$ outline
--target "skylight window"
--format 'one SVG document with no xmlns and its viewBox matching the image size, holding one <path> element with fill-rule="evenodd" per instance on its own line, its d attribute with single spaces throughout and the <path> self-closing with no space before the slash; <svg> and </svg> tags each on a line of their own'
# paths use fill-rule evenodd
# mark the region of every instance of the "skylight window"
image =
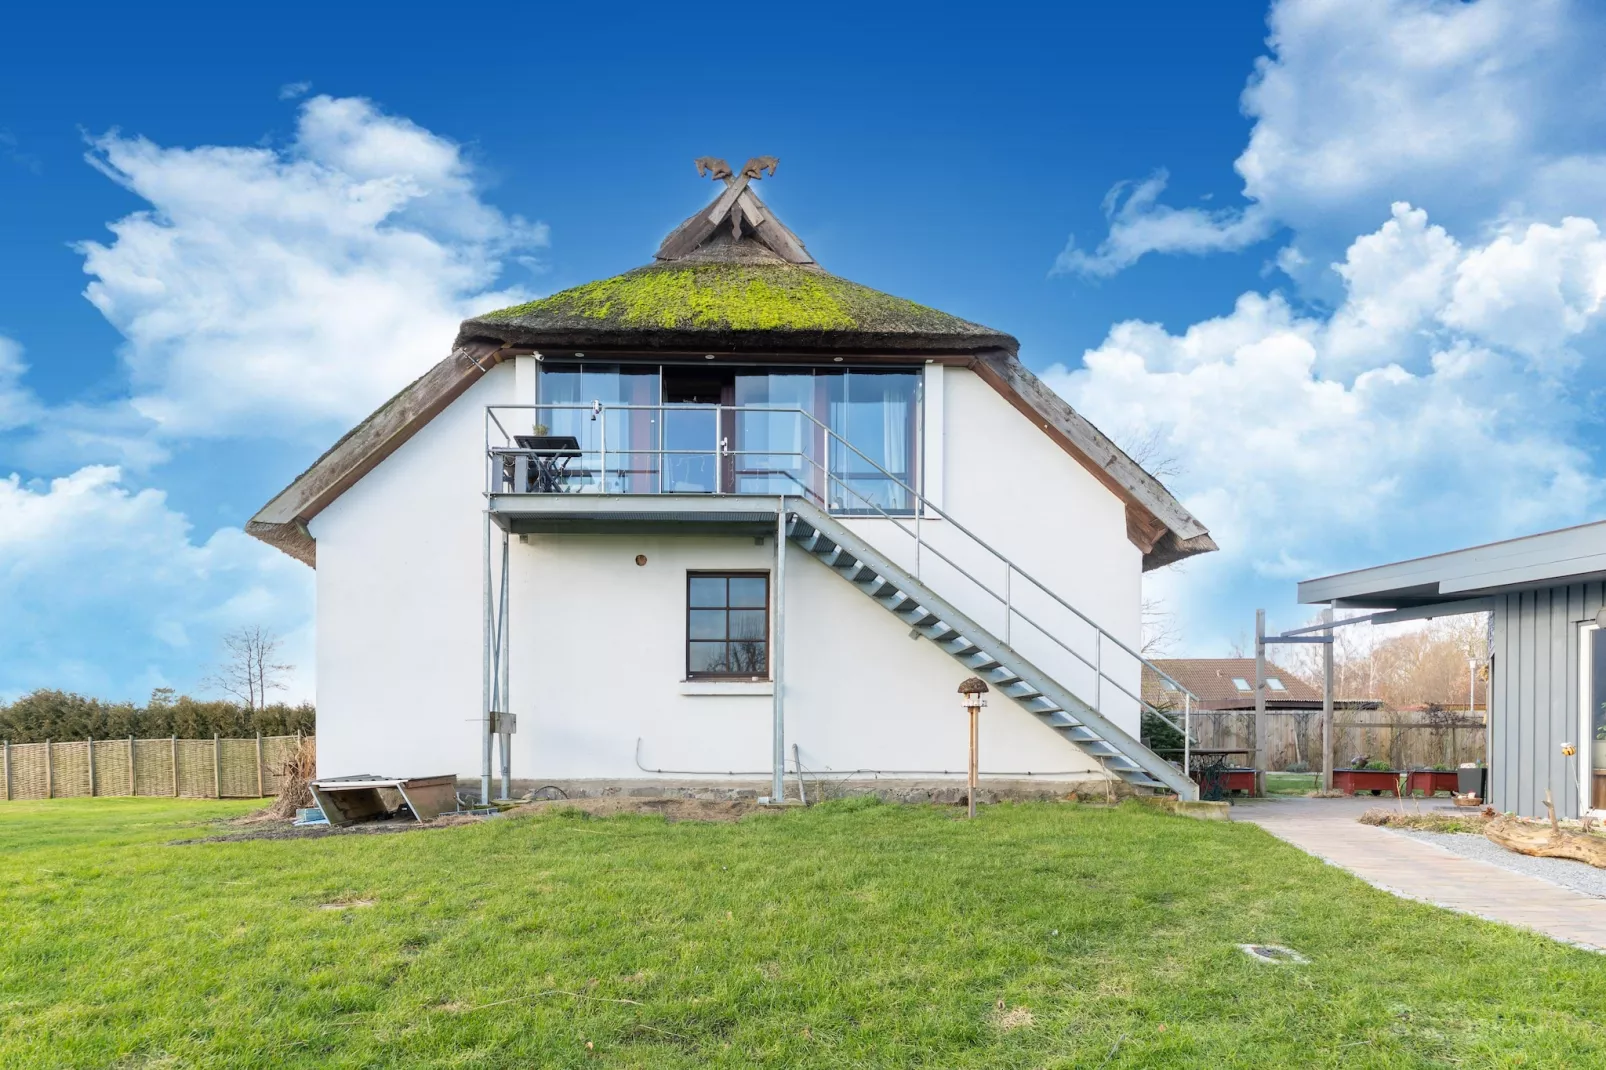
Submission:
<svg viewBox="0 0 1606 1070">
<path fill-rule="evenodd" d="M 1286 687 L 1280 679 L 1275 677 L 1266 677 L 1266 683 L 1267 687 L 1272 690 L 1282 692 L 1286 692 Z"/>
<path fill-rule="evenodd" d="M 1248 692 L 1252 690 L 1251 686 L 1246 679 L 1241 678 L 1233 678 L 1232 682 L 1236 689 L 1241 692 Z"/>
</svg>

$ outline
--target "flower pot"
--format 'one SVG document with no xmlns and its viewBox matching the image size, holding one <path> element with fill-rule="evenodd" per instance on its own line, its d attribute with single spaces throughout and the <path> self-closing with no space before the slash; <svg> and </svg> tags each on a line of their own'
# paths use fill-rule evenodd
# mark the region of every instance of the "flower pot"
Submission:
<svg viewBox="0 0 1606 1070">
<path fill-rule="evenodd" d="M 1592 770 L 1606 770 L 1606 740 L 1597 739 L 1592 742 Z"/>
<path fill-rule="evenodd" d="M 1487 772 L 1486 768 L 1477 766 L 1463 766 L 1456 771 L 1457 785 L 1457 790 L 1461 795 L 1474 794 L 1481 799 L 1487 799 L 1486 786 Z"/>
</svg>

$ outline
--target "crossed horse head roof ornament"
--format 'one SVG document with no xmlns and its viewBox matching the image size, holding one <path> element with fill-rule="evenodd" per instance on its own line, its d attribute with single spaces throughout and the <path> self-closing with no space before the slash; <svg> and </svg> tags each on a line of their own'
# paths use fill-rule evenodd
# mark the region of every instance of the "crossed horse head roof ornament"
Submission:
<svg viewBox="0 0 1606 1070">
<path fill-rule="evenodd" d="M 708 208 L 690 217 L 665 239 L 656 255 L 658 260 L 680 260 L 697 252 L 719 232 L 722 226 L 728 226 L 731 242 L 754 241 L 785 261 L 795 264 L 813 266 L 815 262 L 796 235 L 781 223 L 750 187 L 750 183 L 761 179 L 766 172 L 773 177 L 779 161 L 775 156 L 757 156 L 748 160 L 739 173 L 734 173 L 724 159 L 704 155 L 694 161 L 698 174 L 723 182 L 725 189 Z"/>
</svg>

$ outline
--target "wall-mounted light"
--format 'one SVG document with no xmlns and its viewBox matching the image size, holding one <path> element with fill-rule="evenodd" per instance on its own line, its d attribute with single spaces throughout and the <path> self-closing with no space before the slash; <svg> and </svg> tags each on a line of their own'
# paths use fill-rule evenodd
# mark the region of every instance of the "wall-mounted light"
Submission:
<svg viewBox="0 0 1606 1070">
<path fill-rule="evenodd" d="M 716 359 L 714 354 L 705 354 L 705 360 L 712 360 Z"/>
<path fill-rule="evenodd" d="M 643 554 L 638 554 L 635 558 L 635 562 L 637 566 L 645 566 L 648 560 L 647 556 Z"/>
<path fill-rule="evenodd" d="M 833 358 L 834 362 L 842 362 L 844 358 L 839 356 Z"/>
</svg>

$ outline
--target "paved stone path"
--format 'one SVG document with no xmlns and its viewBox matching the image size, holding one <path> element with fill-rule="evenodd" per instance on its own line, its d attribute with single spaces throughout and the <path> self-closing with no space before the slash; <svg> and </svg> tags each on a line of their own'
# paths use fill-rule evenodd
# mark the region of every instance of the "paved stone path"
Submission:
<svg viewBox="0 0 1606 1070">
<path fill-rule="evenodd" d="M 1534 930 L 1559 941 L 1606 952 L 1606 901 L 1486 862 L 1461 857 L 1432 844 L 1359 823 L 1356 819 L 1368 807 L 1392 804 L 1393 799 L 1272 799 L 1234 803 L 1232 820 L 1256 823 L 1272 834 L 1391 893 L 1491 920 Z"/>
</svg>

